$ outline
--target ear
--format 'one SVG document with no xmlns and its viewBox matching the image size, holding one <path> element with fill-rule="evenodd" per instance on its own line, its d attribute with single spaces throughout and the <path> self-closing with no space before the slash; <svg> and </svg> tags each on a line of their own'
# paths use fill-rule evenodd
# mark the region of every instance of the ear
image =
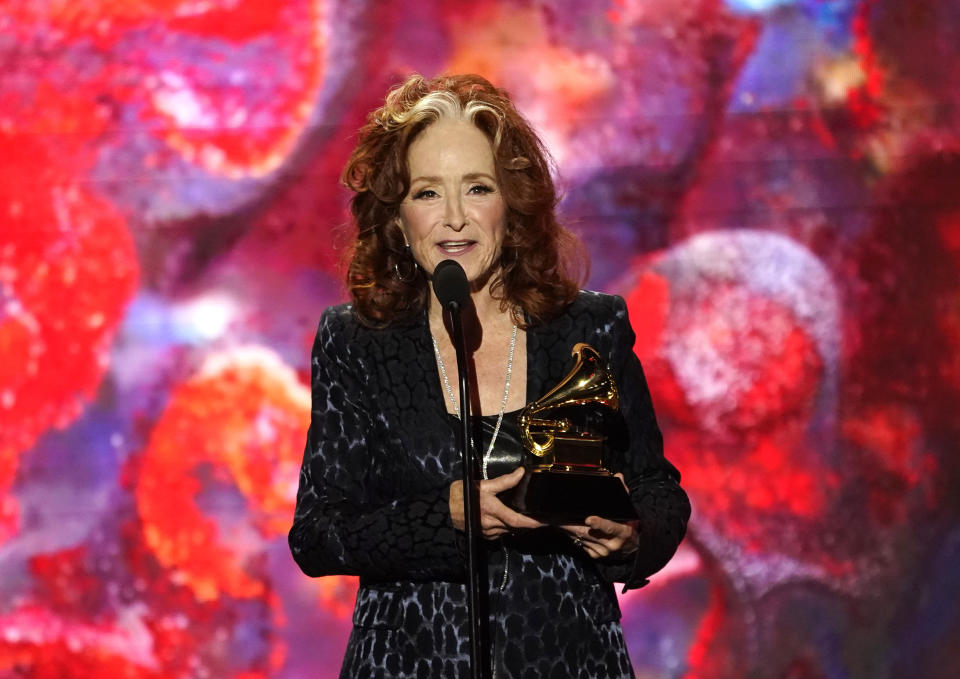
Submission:
<svg viewBox="0 0 960 679">
<path fill-rule="evenodd" d="M 396 226 L 402 235 L 404 242 L 406 247 L 410 248 L 410 243 L 405 230 L 401 217 L 399 215 L 393 220 Z"/>
</svg>

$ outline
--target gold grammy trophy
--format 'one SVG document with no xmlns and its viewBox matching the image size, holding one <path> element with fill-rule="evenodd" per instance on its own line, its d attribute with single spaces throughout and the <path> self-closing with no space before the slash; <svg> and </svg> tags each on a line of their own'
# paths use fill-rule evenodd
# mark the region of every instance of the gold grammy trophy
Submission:
<svg viewBox="0 0 960 679">
<path fill-rule="evenodd" d="M 519 417 L 520 438 L 524 449 L 526 473 L 510 499 L 510 503 L 519 511 L 549 523 L 582 523 L 587 516 L 595 515 L 617 521 L 628 521 L 638 518 L 623 483 L 604 466 L 605 450 L 610 433 L 622 419 L 619 413 L 619 393 L 611 373 L 596 350 L 584 343 L 577 343 L 571 352 L 576 359 L 573 369 L 563 380 L 545 395 L 522 410 Z"/>
</svg>

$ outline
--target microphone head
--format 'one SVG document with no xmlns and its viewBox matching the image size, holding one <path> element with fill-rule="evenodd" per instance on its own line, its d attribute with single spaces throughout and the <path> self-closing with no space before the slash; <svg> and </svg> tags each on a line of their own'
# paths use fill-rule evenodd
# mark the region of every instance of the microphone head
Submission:
<svg viewBox="0 0 960 679">
<path fill-rule="evenodd" d="M 470 287 L 464 270 L 459 263 L 454 260 L 448 259 L 439 263 L 433 272 L 432 281 L 434 292 L 438 300 L 445 308 L 454 303 L 462 308 L 468 303 L 470 292 Z"/>
</svg>

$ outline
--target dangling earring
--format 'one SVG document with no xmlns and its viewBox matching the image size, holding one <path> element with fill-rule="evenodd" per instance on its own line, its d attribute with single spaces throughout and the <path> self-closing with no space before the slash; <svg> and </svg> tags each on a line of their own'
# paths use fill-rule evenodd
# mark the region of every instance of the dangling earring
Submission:
<svg viewBox="0 0 960 679">
<path fill-rule="evenodd" d="M 408 283 L 414 280 L 417 275 L 417 264 L 412 255 L 410 245 L 406 243 L 403 258 L 395 262 L 393 269 L 395 278 L 402 283 Z"/>
</svg>

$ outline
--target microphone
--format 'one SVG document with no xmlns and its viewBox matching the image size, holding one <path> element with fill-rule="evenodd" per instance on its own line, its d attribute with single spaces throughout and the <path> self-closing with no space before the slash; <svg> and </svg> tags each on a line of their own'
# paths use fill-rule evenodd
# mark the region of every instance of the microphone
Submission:
<svg viewBox="0 0 960 679">
<path fill-rule="evenodd" d="M 450 312 L 450 323 L 460 379 L 460 422 L 458 442 L 463 463 L 464 511 L 466 522 L 468 587 L 468 616 L 470 624 L 470 675 L 472 679 L 485 679 L 490 676 L 487 664 L 489 648 L 485 634 L 487 615 L 481 596 L 481 561 L 482 557 L 478 468 L 469 438 L 470 424 L 470 412 L 469 385 L 471 369 L 462 325 L 461 312 L 468 305 L 470 288 L 464 269 L 456 260 L 447 259 L 440 262 L 433 271 L 432 282 L 434 293 L 444 309 Z"/>
<path fill-rule="evenodd" d="M 433 271 L 432 282 L 434 292 L 439 302 L 446 308 L 453 309 L 460 309 L 466 306 L 470 296 L 470 287 L 464 270 L 459 263 L 451 259 L 447 259 L 440 262 Z"/>
</svg>

